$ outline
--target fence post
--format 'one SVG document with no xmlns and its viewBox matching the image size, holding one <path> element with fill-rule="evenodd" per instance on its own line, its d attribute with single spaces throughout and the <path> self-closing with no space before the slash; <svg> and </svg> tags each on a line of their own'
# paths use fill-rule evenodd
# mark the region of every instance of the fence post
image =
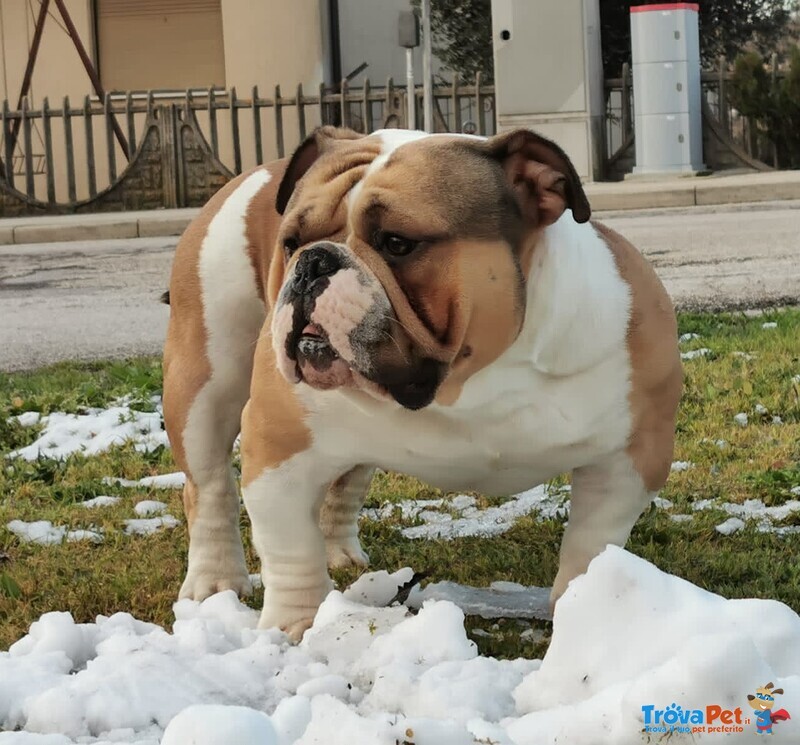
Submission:
<svg viewBox="0 0 800 745">
<path fill-rule="evenodd" d="M 43 134 L 45 153 L 45 161 L 47 192 L 47 200 L 50 204 L 54 204 L 56 200 L 55 190 L 54 163 L 50 114 L 48 97 L 45 97 L 42 105 L 43 129 Z"/>
<path fill-rule="evenodd" d="M 777 94 L 778 78 L 778 68 L 777 53 L 773 52 L 771 56 L 771 92 L 773 95 Z M 780 167 L 777 146 L 773 138 L 771 146 L 772 153 L 773 167 L 777 169 Z"/>
<path fill-rule="evenodd" d="M 724 56 L 720 56 L 718 62 L 718 87 L 719 109 L 719 119 L 726 133 L 731 134 L 730 128 L 726 86 L 727 63 Z"/>
<path fill-rule="evenodd" d="M 29 197 L 35 197 L 35 189 L 32 148 L 32 131 L 31 122 L 28 110 L 28 99 L 24 97 L 21 111 L 25 154 L 24 155 L 25 169 L 26 192 Z"/>
<path fill-rule="evenodd" d="M 274 109 L 276 133 L 276 137 L 277 153 L 279 158 L 283 158 L 285 155 L 282 110 L 281 91 L 280 86 L 276 84 L 274 94 Z"/>
<path fill-rule="evenodd" d="M 297 110 L 299 133 L 301 143 L 306 137 L 305 101 L 302 83 L 299 83 L 297 89 L 296 95 L 297 105 Z"/>
<path fill-rule="evenodd" d="M 136 149 L 135 124 L 132 95 L 129 90 L 126 97 L 126 115 L 128 135 L 127 139 L 129 148 L 130 158 L 131 160 Z"/>
<path fill-rule="evenodd" d="M 454 126 L 453 131 L 459 134 L 462 130 L 462 121 L 460 104 L 458 92 L 459 81 L 456 73 L 454 71 L 453 75 L 451 95 L 454 121 Z"/>
<path fill-rule="evenodd" d="M 64 96 L 62 112 L 65 141 L 66 167 L 67 176 L 68 196 L 69 202 L 77 202 L 75 172 L 74 151 L 72 131 L 72 123 L 69 96 Z"/>
<path fill-rule="evenodd" d="M 350 118 L 349 105 L 347 100 L 347 96 L 349 91 L 349 84 L 347 80 L 343 79 L 341 84 L 340 105 L 341 126 L 346 127 L 350 127 Z"/>
<path fill-rule="evenodd" d="M 391 76 L 387 79 L 386 92 L 386 96 L 382 120 L 382 126 L 386 126 L 388 118 L 387 112 L 395 112 L 394 95 L 394 88 L 393 79 Z M 400 123 L 400 117 L 398 114 L 398 123 Z M 408 123 L 406 123 L 406 128 L 408 128 Z M 407 106 L 403 108 L 407 110 Z"/>
<path fill-rule="evenodd" d="M 97 192 L 96 185 L 95 162 L 93 131 L 91 104 L 89 96 L 85 95 L 83 111 L 86 146 L 86 160 L 88 181 L 89 193 L 90 197 L 96 196 Z"/>
<path fill-rule="evenodd" d="M 104 114 L 106 129 L 107 152 L 109 172 L 109 181 L 112 185 L 116 179 L 116 164 L 113 119 L 113 114 L 111 106 L 111 97 L 109 93 L 106 93 L 104 99 Z"/>
<path fill-rule="evenodd" d="M 475 84 L 476 111 L 477 115 L 477 121 L 478 125 L 477 130 L 477 134 L 481 136 L 485 136 L 486 132 L 481 86 L 482 80 L 480 71 L 476 73 Z"/>
<path fill-rule="evenodd" d="M 263 164 L 262 131 L 261 126 L 260 109 L 258 105 L 258 86 L 253 86 L 251 103 L 252 109 L 255 147 L 256 164 L 259 165 Z"/>
<path fill-rule="evenodd" d="M 217 158 L 219 157 L 218 136 L 218 132 L 215 101 L 215 94 L 213 86 L 208 89 L 208 107 L 209 125 L 212 151 L 214 156 Z"/>
<path fill-rule="evenodd" d="M 234 173 L 238 175 L 242 173 L 242 164 L 238 114 L 236 88 L 231 87 L 229 97 L 231 117 L 231 126 L 232 140 L 234 155 Z"/>
<path fill-rule="evenodd" d="M 10 134 L 13 126 L 11 121 L 8 101 L 6 98 L 3 103 L 2 115 L 4 148 L 5 158 L 5 178 L 10 187 L 14 188 L 14 175 L 13 160 L 14 146 Z"/>
<path fill-rule="evenodd" d="M 631 87 L 631 71 L 629 62 L 624 62 L 622 68 L 621 117 L 622 143 L 624 143 L 632 133 L 631 98 L 630 99 Z"/>
<path fill-rule="evenodd" d="M 364 100 L 363 107 L 364 134 L 370 134 L 373 130 L 373 122 L 371 101 L 369 100 L 370 92 L 370 83 L 369 78 L 366 78 L 364 84 Z"/>
<path fill-rule="evenodd" d="M 320 122 L 322 126 L 331 123 L 326 120 L 326 106 L 324 102 L 325 92 L 325 83 L 320 83 L 318 91 L 319 91 Z"/>
</svg>

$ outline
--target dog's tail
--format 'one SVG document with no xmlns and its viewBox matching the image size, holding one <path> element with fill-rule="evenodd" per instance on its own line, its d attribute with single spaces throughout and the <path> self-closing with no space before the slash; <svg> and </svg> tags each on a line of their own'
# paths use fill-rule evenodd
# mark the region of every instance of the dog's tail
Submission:
<svg viewBox="0 0 800 745">
<path fill-rule="evenodd" d="M 167 305 L 170 305 L 170 292 L 171 291 L 167 290 L 160 296 L 160 302 Z"/>
</svg>

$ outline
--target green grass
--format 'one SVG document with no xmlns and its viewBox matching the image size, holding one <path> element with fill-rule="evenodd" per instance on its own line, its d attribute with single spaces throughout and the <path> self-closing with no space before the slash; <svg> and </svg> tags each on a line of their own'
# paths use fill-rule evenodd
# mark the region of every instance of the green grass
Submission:
<svg viewBox="0 0 800 745">
<path fill-rule="evenodd" d="M 81 622 L 122 610 L 169 627 L 186 560 L 187 538 L 184 526 L 147 537 L 127 537 L 121 532 L 122 520 L 133 516 L 132 504 L 147 497 L 168 502 L 171 514 L 181 516 L 180 491 L 125 489 L 102 484 L 103 476 L 134 478 L 175 470 L 168 449 L 142 455 L 129 446 L 90 458 L 75 456 L 66 461 L 5 461 L 0 469 L 0 650 L 19 638 L 42 612 L 67 609 Z M 791 379 L 800 373 L 800 311 L 792 310 L 755 318 L 740 315 L 681 315 L 680 331 L 698 333 L 703 337 L 681 346 L 685 350 L 708 347 L 713 354 L 685 362 L 686 386 L 680 413 L 675 459 L 695 463 L 689 471 L 673 473 L 661 496 L 674 502 L 673 512 L 690 512 L 693 501 L 709 498 L 738 502 L 757 497 L 774 506 L 791 498 L 790 489 L 800 484 L 800 386 Z M 673 523 L 664 510 L 651 509 L 636 525 L 628 548 L 661 568 L 728 597 L 776 597 L 800 612 L 800 536 L 780 537 L 756 532 L 754 525 L 729 538 L 717 534 L 713 527 L 728 516 L 717 510 L 696 513 L 692 523 Z M 433 580 L 448 579 L 479 586 L 501 579 L 548 586 L 555 575 L 563 520 L 522 519 L 505 535 L 489 539 L 465 538 L 449 542 L 405 540 L 396 528 L 403 523 L 397 513 L 382 523 L 364 522 L 361 537 L 375 569 L 395 570 L 406 565 L 429 572 Z M 24 411 L 77 411 L 86 406 L 103 406 L 125 394 L 146 405 L 161 386 L 160 362 L 152 358 L 123 362 L 61 365 L 31 373 L 0 375 L 0 453 L 31 443 L 37 430 L 8 423 L 8 417 Z M 549 641 L 550 625 L 536 622 L 534 638 L 519 638 L 532 624 L 508 620 L 495 622 L 468 618 L 468 630 L 487 629 L 492 636 L 474 636 L 482 652 L 502 656 L 542 656 Z M 99 526 L 106 531 L 106 542 L 96 545 L 83 542 L 44 547 L 21 543 L 3 526 L 14 519 L 45 519 L 71 527 Z M 408 498 L 433 498 L 440 492 L 411 478 L 385 473 L 375 479 L 368 500 L 369 507 Z M 117 506 L 86 511 L 75 504 L 100 494 L 123 496 Z M 258 570 L 245 515 L 242 520 L 251 571 Z M 335 578 L 341 586 L 353 581 L 356 572 L 338 572 Z M 743 428 L 733 422 L 738 412 L 749 413 L 750 424 Z M 764 321 L 777 321 L 777 329 L 763 330 Z M 768 414 L 755 414 L 757 402 L 768 408 Z M 728 441 L 725 450 L 713 444 L 718 438 Z M 498 502 L 480 497 L 482 507 Z M 262 597 L 258 594 L 250 601 L 257 607 Z M 774 415 L 781 416 L 782 424 L 771 423 Z"/>
</svg>

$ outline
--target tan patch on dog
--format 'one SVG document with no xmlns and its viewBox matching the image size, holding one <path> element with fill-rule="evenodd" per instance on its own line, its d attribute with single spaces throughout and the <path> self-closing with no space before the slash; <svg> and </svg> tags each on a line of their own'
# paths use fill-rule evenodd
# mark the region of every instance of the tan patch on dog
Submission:
<svg viewBox="0 0 800 745">
<path fill-rule="evenodd" d="M 677 324 L 672 302 L 653 269 L 636 248 L 618 233 L 599 223 L 593 223 L 594 227 L 609 245 L 621 276 L 630 285 L 632 300 L 628 339 L 632 370 L 630 401 L 632 418 L 632 433 L 627 450 L 648 491 L 657 491 L 665 482 L 669 473 L 673 455 L 676 414 L 682 390 L 683 372 L 678 349 Z"/>
<path fill-rule="evenodd" d="M 277 367 L 271 336 L 268 331 L 272 319 L 268 318 L 256 348 L 251 390 L 251 397 L 242 414 L 242 437 L 241 442 L 242 464 L 242 488 L 246 487 L 267 468 L 274 468 L 297 453 L 311 448 L 312 435 L 304 420 L 308 413 L 297 398 L 292 386 L 280 373 Z"/>
</svg>

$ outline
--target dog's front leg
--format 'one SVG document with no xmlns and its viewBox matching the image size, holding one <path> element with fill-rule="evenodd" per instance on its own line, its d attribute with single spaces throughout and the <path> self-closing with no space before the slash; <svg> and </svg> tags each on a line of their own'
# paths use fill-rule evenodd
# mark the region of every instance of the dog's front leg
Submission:
<svg viewBox="0 0 800 745">
<path fill-rule="evenodd" d="M 280 627 L 296 642 L 312 624 L 318 607 L 332 587 L 327 570 L 325 539 L 319 525 L 320 510 L 329 484 L 336 474 L 322 466 L 308 450 L 293 456 L 279 465 L 266 468 L 243 488 L 244 501 L 252 523 L 253 541 L 259 555 L 265 595 L 259 628 Z"/>
</svg>

